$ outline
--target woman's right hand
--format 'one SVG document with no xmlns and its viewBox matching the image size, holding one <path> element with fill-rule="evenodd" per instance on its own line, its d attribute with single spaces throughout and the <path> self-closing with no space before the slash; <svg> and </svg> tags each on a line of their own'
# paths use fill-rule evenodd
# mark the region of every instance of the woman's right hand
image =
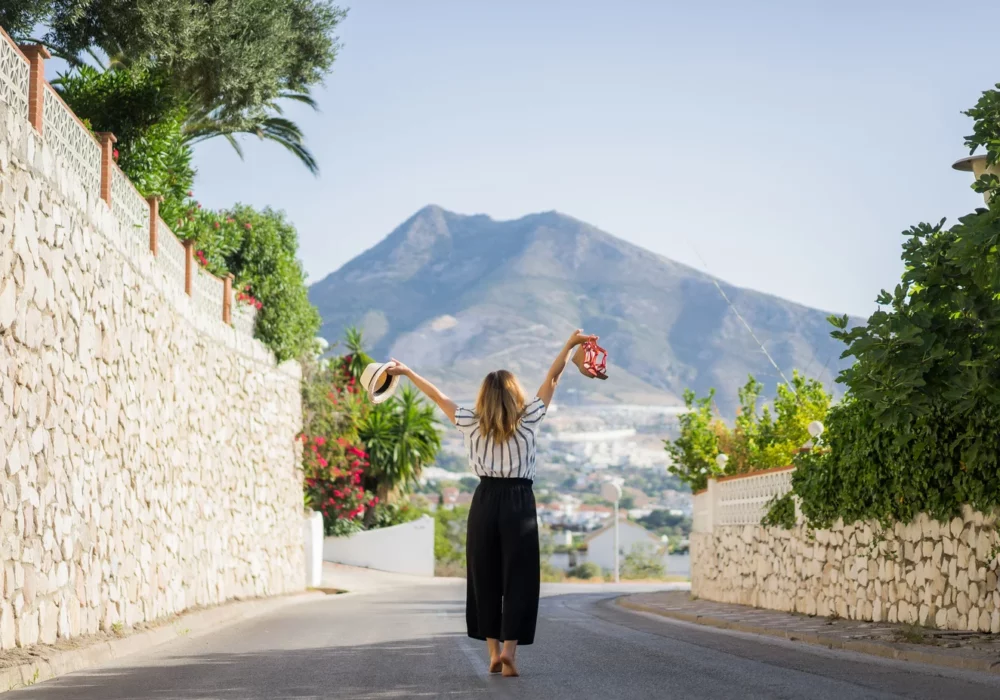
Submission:
<svg viewBox="0 0 1000 700">
<path fill-rule="evenodd" d="M 391 361 L 392 364 L 386 369 L 387 373 L 392 376 L 408 376 L 411 371 L 406 365 L 393 358 Z"/>
<path fill-rule="evenodd" d="M 599 336 L 585 334 L 581 329 L 577 329 L 570 337 L 567 343 L 568 347 L 575 347 L 591 340 L 596 341 Z"/>
</svg>

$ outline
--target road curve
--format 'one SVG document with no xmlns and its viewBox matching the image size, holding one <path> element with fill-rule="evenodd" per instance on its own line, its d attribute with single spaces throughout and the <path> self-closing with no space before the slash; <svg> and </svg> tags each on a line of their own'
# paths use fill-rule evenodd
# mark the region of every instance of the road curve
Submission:
<svg viewBox="0 0 1000 700">
<path fill-rule="evenodd" d="M 615 605 L 616 592 L 586 587 L 547 587 L 541 606 L 537 641 L 519 654 L 522 678 L 508 679 L 487 675 L 483 645 L 464 636 L 464 586 L 448 581 L 347 596 L 333 596 L 302 604 L 193 639 L 183 639 L 100 668 L 73 674 L 5 695 L 13 700 L 117 700 L 155 698 L 159 700 L 276 700 L 316 698 L 367 700 L 386 698 L 543 698 L 550 700 L 673 698 L 694 699 L 762 698 L 873 699 L 910 698 L 980 700 L 1000 698 L 1000 677 L 925 667 L 668 621 L 628 612 Z"/>
</svg>

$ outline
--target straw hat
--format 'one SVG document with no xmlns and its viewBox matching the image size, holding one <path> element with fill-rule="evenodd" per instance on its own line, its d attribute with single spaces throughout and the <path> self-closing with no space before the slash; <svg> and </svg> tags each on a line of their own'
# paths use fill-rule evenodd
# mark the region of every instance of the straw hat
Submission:
<svg viewBox="0 0 1000 700">
<path fill-rule="evenodd" d="M 378 404 L 386 400 L 393 395 L 399 383 L 400 377 L 389 375 L 387 370 L 393 365 L 392 361 L 383 363 L 372 363 L 366 366 L 362 373 L 360 380 L 372 403 Z"/>
</svg>

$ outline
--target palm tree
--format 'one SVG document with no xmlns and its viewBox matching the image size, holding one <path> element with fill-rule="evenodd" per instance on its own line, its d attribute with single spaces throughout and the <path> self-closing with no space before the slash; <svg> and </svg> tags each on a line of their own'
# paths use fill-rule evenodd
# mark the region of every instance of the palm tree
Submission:
<svg viewBox="0 0 1000 700">
<path fill-rule="evenodd" d="M 184 141 L 192 145 L 213 138 L 221 137 L 226 139 L 242 160 L 244 151 L 235 136 L 243 134 L 253 135 L 263 140 L 268 140 L 283 146 L 295 156 L 314 174 L 318 173 L 318 162 L 305 145 L 304 136 L 299 126 L 284 116 L 279 100 L 291 100 L 318 109 L 315 100 L 307 92 L 285 91 L 261 109 L 249 115 L 224 116 L 218 108 L 203 109 L 189 116 L 184 127 Z"/>
<path fill-rule="evenodd" d="M 368 365 L 374 361 L 364 350 L 364 343 L 362 331 L 352 325 L 345 330 L 345 343 L 350 359 L 347 366 L 351 375 L 355 380 L 359 380 L 364 369 Z"/>
<path fill-rule="evenodd" d="M 423 467 L 433 461 L 441 445 L 434 408 L 421 399 L 415 389 L 405 386 L 400 396 L 371 407 L 359 426 L 358 435 L 367 448 L 370 466 L 366 478 L 366 488 L 375 492 L 380 501 L 385 501 L 394 490 L 406 488 L 418 479 Z M 370 506 L 365 515 L 365 526 L 372 526 L 376 511 Z"/>
</svg>

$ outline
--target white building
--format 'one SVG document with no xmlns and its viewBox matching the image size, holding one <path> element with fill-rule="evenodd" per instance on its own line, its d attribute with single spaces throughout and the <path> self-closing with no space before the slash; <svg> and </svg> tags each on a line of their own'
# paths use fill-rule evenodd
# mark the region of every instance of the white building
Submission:
<svg viewBox="0 0 1000 700">
<path fill-rule="evenodd" d="M 603 569 L 614 570 L 614 523 L 612 522 L 589 535 L 585 540 L 587 547 L 587 561 L 595 563 Z M 640 525 L 631 521 L 622 519 L 619 523 L 619 565 L 623 562 L 626 554 L 630 552 L 636 544 L 643 543 L 650 545 L 657 551 L 662 550 L 663 544 L 656 535 Z"/>
</svg>

